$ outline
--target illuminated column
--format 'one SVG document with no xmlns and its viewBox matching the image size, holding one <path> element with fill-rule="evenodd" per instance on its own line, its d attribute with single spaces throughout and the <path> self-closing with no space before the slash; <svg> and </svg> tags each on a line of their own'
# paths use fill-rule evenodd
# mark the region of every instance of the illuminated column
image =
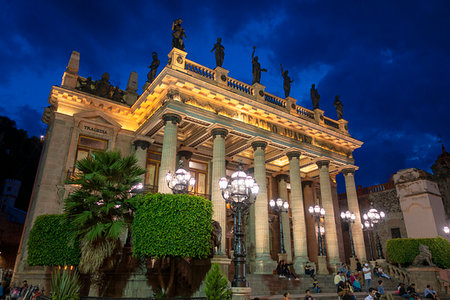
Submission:
<svg viewBox="0 0 450 300">
<path fill-rule="evenodd" d="M 168 188 L 166 180 L 166 175 L 170 170 L 173 174 L 176 170 L 176 159 L 177 137 L 177 124 L 181 122 L 181 118 L 179 115 L 168 113 L 161 116 L 165 124 L 161 160 L 158 183 L 158 193 L 171 193 L 171 190 Z"/>
<path fill-rule="evenodd" d="M 356 256 L 362 261 L 366 261 L 366 254 L 364 240 L 363 232 L 360 224 L 362 224 L 359 206 L 355 184 L 354 174 L 355 170 L 354 168 L 347 168 L 342 171 L 345 179 L 345 182 L 347 198 L 348 207 L 351 212 L 353 212 L 356 218 L 354 224 L 349 224 L 349 226 L 352 226 L 352 232 Z"/>
<path fill-rule="evenodd" d="M 228 133 L 226 129 L 216 128 L 211 131 L 213 138 L 213 156 L 211 194 L 211 199 L 213 206 L 213 219 L 220 223 L 222 230 L 221 249 L 218 250 L 221 252 L 216 254 L 223 254 L 225 249 L 226 241 L 226 211 L 225 202 L 222 196 L 221 192 L 219 188 L 219 178 L 225 177 L 226 173 L 225 154 L 225 138 Z"/>
<path fill-rule="evenodd" d="M 261 141 L 251 143 L 254 150 L 254 177 L 256 182 L 259 186 L 259 192 L 255 204 L 255 250 L 256 254 L 254 271 L 259 274 L 268 273 L 272 273 L 275 266 L 276 266 L 270 255 L 269 229 L 268 218 L 268 200 L 266 179 L 265 156 L 265 149 L 268 143 Z"/>
<path fill-rule="evenodd" d="M 292 214 L 294 247 L 294 267 L 297 273 L 304 273 L 304 265 L 306 261 L 308 261 L 307 245 L 306 230 L 304 209 L 300 171 L 300 164 L 299 160 L 301 153 L 297 151 L 286 153 L 289 159 L 291 194 L 290 205 Z"/>
<path fill-rule="evenodd" d="M 134 153 L 136 157 L 137 161 L 137 165 L 143 169 L 146 169 L 147 151 L 150 145 L 150 142 L 145 140 L 137 140 L 133 142 L 134 148 Z M 143 174 L 139 177 L 142 179 L 142 183 L 144 184 L 145 174 Z"/>
<path fill-rule="evenodd" d="M 281 215 L 282 219 L 283 237 L 284 248 L 285 248 L 287 259 L 287 263 L 292 263 L 292 255 L 291 238 L 291 234 L 289 217 L 289 213 L 282 212 Z M 289 176 L 285 174 L 281 174 L 276 177 L 279 181 L 278 183 L 279 195 L 280 198 L 286 201 L 288 200 L 287 185 L 286 181 L 288 177 Z"/>
<path fill-rule="evenodd" d="M 322 206 L 325 210 L 325 232 L 326 252 L 329 259 L 330 264 L 333 268 L 333 266 L 340 263 L 338 243 L 336 225 L 332 196 L 330 180 L 329 169 L 329 160 L 322 160 L 315 163 L 319 166 L 320 188 L 322 202 Z"/>
</svg>

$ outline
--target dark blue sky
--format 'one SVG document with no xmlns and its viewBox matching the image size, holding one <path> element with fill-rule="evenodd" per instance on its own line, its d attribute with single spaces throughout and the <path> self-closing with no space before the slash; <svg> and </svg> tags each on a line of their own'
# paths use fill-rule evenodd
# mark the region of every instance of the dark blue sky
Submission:
<svg viewBox="0 0 450 300">
<path fill-rule="evenodd" d="M 344 118 L 349 121 L 350 134 L 366 143 L 355 154 L 356 164 L 361 167 L 356 176 L 357 184 L 365 186 L 386 182 L 391 174 L 403 168 L 415 167 L 430 171 L 430 167 L 441 151 L 440 140 L 450 149 L 449 117 L 450 113 L 450 1 L 433 1 L 233 1 L 24 1 L 0 0 L 0 115 L 5 115 L 15 120 L 19 128 L 26 129 L 32 135 L 40 135 L 45 128 L 40 120 L 52 85 L 59 85 L 71 52 L 75 50 L 81 52 L 80 75 L 97 79 L 105 72 L 110 73 L 110 82 L 125 89 L 130 71 L 138 71 L 140 92 L 145 82 L 152 51 L 158 52 L 161 60 L 160 71 L 171 48 L 171 26 L 174 19 L 182 17 L 187 36 L 185 43 L 189 59 L 211 68 L 215 67 L 214 55 L 210 52 L 217 37 L 222 37 L 226 55 L 223 67 L 230 71 L 229 76 L 251 84 L 251 52 L 254 44 L 261 63 L 269 72 L 263 73 L 261 82 L 270 93 L 283 97 L 282 81 L 279 64 L 288 70 L 294 81 L 291 94 L 303 107 L 312 108 L 309 92 L 312 83 L 316 83 L 321 97 L 320 106 L 328 117 L 337 118 L 333 103 L 334 95 L 339 94 L 344 105 Z"/>
</svg>

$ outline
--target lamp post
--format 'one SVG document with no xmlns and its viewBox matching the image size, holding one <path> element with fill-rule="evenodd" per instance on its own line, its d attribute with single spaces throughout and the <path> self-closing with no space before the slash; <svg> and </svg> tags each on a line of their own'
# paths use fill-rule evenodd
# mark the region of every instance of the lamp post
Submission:
<svg viewBox="0 0 450 300">
<path fill-rule="evenodd" d="M 183 162 L 181 159 L 179 162 L 179 168 L 175 172 L 175 176 L 169 171 L 166 176 L 166 180 L 168 187 L 172 190 L 173 194 L 186 194 L 192 191 L 195 185 L 195 178 L 190 176 L 191 175 L 187 170 L 183 168 Z"/>
<path fill-rule="evenodd" d="M 280 253 L 286 253 L 284 246 L 283 226 L 282 225 L 282 213 L 288 213 L 289 205 L 289 203 L 280 198 L 276 200 L 272 199 L 269 201 L 269 205 L 272 210 L 276 213 L 277 213 L 279 218 L 280 236 Z"/>
<path fill-rule="evenodd" d="M 229 207 L 235 219 L 234 240 L 234 277 L 232 283 L 232 287 L 247 287 L 245 264 L 246 262 L 246 252 L 244 240 L 244 234 L 242 230 L 242 218 L 248 211 L 251 205 L 254 203 L 259 190 L 259 186 L 256 183 L 253 177 L 247 175 L 243 170 L 242 165 L 239 165 L 238 171 L 232 173 L 230 181 L 223 177 L 219 180 L 219 187 L 222 191 L 222 195 Z"/>
<path fill-rule="evenodd" d="M 311 216 L 316 218 L 317 222 L 318 238 L 318 253 L 319 257 L 324 255 L 324 250 L 322 244 L 322 233 L 324 232 L 324 228 L 321 232 L 320 219 L 320 218 L 325 216 L 325 212 L 324 208 L 321 208 L 317 203 L 314 207 L 312 206 L 309 207 L 309 212 Z"/>
<path fill-rule="evenodd" d="M 378 212 L 378 210 L 372 207 L 368 212 L 363 215 L 364 223 L 364 227 L 368 228 L 367 229 L 367 230 L 371 230 L 375 229 L 376 241 L 376 246 L 377 250 L 378 258 L 384 259 L 384 257 L 381 243 L 380 238 L 378 232 L 377 224 L 382 221 L 385 217 L 385 213 L 382 211 Z M 372 257 L 373 259 L 373 254 Z"/>
<path fill-rule="evenodd" d="M 449 237 L 450 239 L 450 234 L 449 236 L 450 232 L 450 230 L 449 226 L 444 226 L 443 229 L 444 233 L 446 233 L 447 237 Z"/>
<path fill-rule="evenodd" d="M 348 224 L 350 240 L 351 250 L 351 257 L 355 257 L 356 256 L 354 246 L 354 244 L 352 232 L 352 224 L 356 223 L 355 222 L 356 217 L 355 214 L 349 211 L 345 211 L 347 212 L 341 212 L 341 217 L 342 221 Z"/>
</svg>

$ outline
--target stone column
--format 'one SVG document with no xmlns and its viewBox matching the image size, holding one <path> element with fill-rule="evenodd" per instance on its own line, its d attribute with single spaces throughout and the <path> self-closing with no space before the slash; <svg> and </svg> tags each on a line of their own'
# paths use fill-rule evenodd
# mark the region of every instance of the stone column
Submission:
<svg viewBox="0 0 450 300">
<path fill-rule="evenodd" d="M 134 153 L 136 157 L 137 161 L 137 165 L 143 169 L 146 169 L 147 154 L 147 150 L 150 146 L 150 142 L 145 140 L 136 140 L 133 142 L 134 148 Z M 142 180 L 142 183 L 145 184 L 144 180 L 145 178 L 145 173 L 140 176 Z"/>
<path fill-rule="evenodd" d="M 338 242 L 334 209 L 329 172 L 329 160 L 322 160 L 317 162 L 319 168 L 320 186 L 321 197 L 322 201 L 322 205 L 325 210 L 325 234 L 326 252 L 329 259 L 330 265 L 333 269 L 336 265 L 340 263 Z"/>
<path fill-rule="evenodd" d="M 289 159 L 290 171 L 291 197 L 290 205 L 292 214 L 293 226 L 294 252 L 294 267 L 297 273 L 303 274 L 305 262 L 308 261 L 306 230 L 304 209 L 302 187 L 300 172 L 300 164 L 299 160 L 301 153 L 297 151 L 292 152 L 288 152 L 287 155 Z"/>
<path fill-rule="evenodd" d="M 289 211 L 281 213 L 283 233 L 283 239 L 285 251 L 286 251 L 287 263 L 292 264 L 292 258 L 291 235 L 289 215 Z M 277 176 L 278 181 L 279 197 L 287 202 L 288 199 L 287 186 L 287 182 L 288 175 L 284 174 L 281 174 Z"/>
<path fill-rule="evenodd" d="M 259 192 L 256 200 L 254 204 L 255 210 L 255 239 L 256 237 L 255 245 L 256 255 L 254 272 L 261 274 L 272 274 L 273 270 L 276 266 L 275 262 L 271 259 L 270 254 L 269 232 L 268 215 L 268 200 L 266 179 L 265 156 L 265 149 L 268 143 L 261 141 L 251 143 L 254 150 L 254 177 L 256 182 L 259 186 Z"/>
<path fill-rule="evenodd" d="M 159 174 L 158 185 L 158 193 L 171 193 L 171 190 L 168 188 L 166 180 L 166 175 L 170 170 L 173 174 L 176 170 L 176 159 L 177 137 L 177 124 L 181 122 L 181 118 L 179 115 L 168 113 L 161 116 L 165 124 L 161 161 Z"/>
<path fill-rule="evenodd" d="M 316 227 L 315 223 L 316 219 L 309 214 L 308 210 L 310 206 L 314 206 L 316 204 L 314 200 L 313 191 L 312 186 L 313 182 L 308 180 L 307 181 L 303 180 L 302 183 L 304 204 L 305 214 L 305 221 L 307 238 L 308 252 L 308 256 L 311 261 L 317 264 L 318 248 L 318 243 L 316 233 Z"/>
<path fill-rule="evenodd" d="M 345 182 L 348 206 L 350 211 L 354 213 L 356 218 L 354 224 L 348 224 L 351 226 L 354 245 L 356 256 L 362 261 L 366 261 L 366 254 L 364 240 L 363 232 L 360 223 L 362 225 L 359 205 L 357 195 L 354 176 L 355 168 L 347 168 L 342 171 L 345 179 Z"/>
<path fill-rule="evenodd" d="M 216 128 L 211 131 L 213 138 L 212 180 L 211 185 L 211 199 L 213 206 L 213 219 L 220 223 L 222 230 L 221 249 L 219 249 L 220 253 L 216 253 L 220 255 L 224 253 L 226 248 L 226 209 L 225 202 L 222 196 L 221 191 L 219 187 L 219 179 L 226 175 L 225 152 L 225 138 L 228 133 L 226 129 Z"/>
</svg>

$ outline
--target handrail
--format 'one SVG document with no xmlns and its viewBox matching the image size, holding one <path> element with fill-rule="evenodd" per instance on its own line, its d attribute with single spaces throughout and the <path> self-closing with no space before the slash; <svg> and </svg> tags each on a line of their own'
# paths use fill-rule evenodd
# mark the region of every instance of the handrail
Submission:
<svg viewBox="0 0 450 300">
<path fill-rule="evenodd" d="M 409 285 L 412 281 L 412 279 L 410 275 L 407 271 L 405 271 L 400 268 L 393 265 L 389 263 L 387 263 L 387 271 L 390 277 L 394 278 L 403 283 L 407 285 Z"/>
<path fill-rule="evenodd" d="M 437 279 L 440 285 L 440 291 L 441 293 L 450 294 L 450 282 L 447 281 L 443 279 L 438 276 L 437 275 Z"/>
<path fill-rule="evenodd" d="M 310 120 L 314 120 L 314 112 L 298 105 L 296 105 L 295 111 L 297 114 L 299 116 L 305 119 Z"/>
<path fill-rule="evenodd" d="M 194 62 L 186 59 L 185 68 L 186 70 L 202 76 L 209 79 L 214 80 L 215 78 L 215 71 Z"/>
</svg>

